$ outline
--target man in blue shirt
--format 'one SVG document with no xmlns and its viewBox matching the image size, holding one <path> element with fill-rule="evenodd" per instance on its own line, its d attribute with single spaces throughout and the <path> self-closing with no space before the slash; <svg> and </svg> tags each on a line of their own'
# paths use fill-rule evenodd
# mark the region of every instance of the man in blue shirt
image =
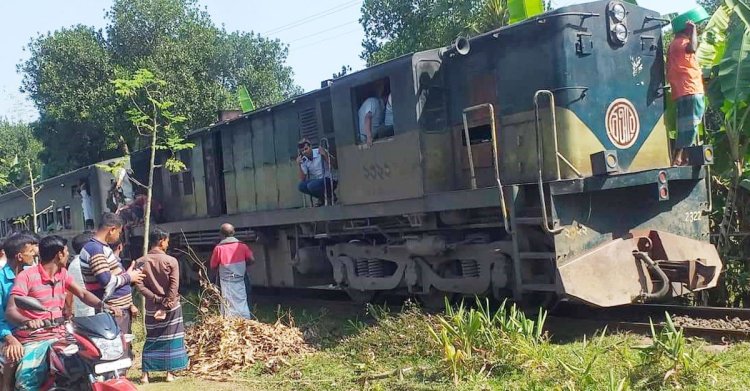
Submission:
<svg viewBox="0 0 750 391">
<path fill-rule="evenodd" d="M 13 389 L 14 375 L 18 362 L 23 357 L 23 346 L 12 334 L 12 329 L 5 317 L 5 313 L 10 293 L 14 283 L 16 274 L 23 270 L 23 266 L 30 266 L 34 264 L 38 255 L 38 241 L 32 236 L 24 234 L 14 234 L 5 240 L 2 246 L 7 258 L 7 263 L 0 270 L 0 311 L 0 339 L 3 345 L 1 361 L 3 365 L 3 372 L 2 389 L 7 390 Z"/>
</svg>

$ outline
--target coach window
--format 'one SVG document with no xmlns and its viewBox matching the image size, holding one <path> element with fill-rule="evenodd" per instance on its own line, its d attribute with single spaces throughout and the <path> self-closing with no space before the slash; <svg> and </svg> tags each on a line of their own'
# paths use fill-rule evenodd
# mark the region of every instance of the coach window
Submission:
<svg viewBox="0 0 750 391">
<path fill-rule="evenodd" d="M 63 210 L 62 208 L 58 208 L 57 211 L 57 221 L 56 219 L 57 224 L 56 229 L 62 229 L 62 228 L 64 225 L 64 217 Z"/>
<path fill-rule="evenodd" d="M 356 138 L 358 144 L 363 144 L 394 136 L 394 129 L 395 119 L 393 115 L 393 100 L 391 92 L 391 88 L 390 79 L 386 77 L 364 85 L 354 88 L 354 97 L 356 110 L 355 117 L 357 126 L 355 130 Z M 370 140 L 368 140 L 368 132 L 370 136 Z"/>
<path fill-rule="evenodd" d="M 71 220 L 72 222 L 71 215 L 71 210 L 70 206 L 65 206 L 63 209 L 63 227 L 66 229 L 72 229 Z"/>
</svg>

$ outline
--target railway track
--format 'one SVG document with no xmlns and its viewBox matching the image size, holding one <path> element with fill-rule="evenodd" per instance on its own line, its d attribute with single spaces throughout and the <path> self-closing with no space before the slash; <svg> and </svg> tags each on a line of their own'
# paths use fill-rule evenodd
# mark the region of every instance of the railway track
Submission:
<svg viewBox="0 0 750 391">
<path fill-rule="evenodd" d="M 702 338 L 710 342 L 721 343 L 750 340 L 750 309 L 660 304 L 635 304 L 626 306 L 607 308 L 597 308 L 571 302 L 562 302 L 550 310 L 547 325 L 552 334 L 574 337 L 581 334 L 603 329 L 625 331 L 646 335 L 651 335 L 651 320 L 657 330 L 665 326 L 667 312 L 676 326 L 683 329 L 685 336 Z M 325 290 L 313 289 L 253 289 L 258 303 L 301 306 L 313 308 L 326 307 L 335 311 L 354 312 L 363 312 L 366 305 L 352 302 L 344 292 L 336 289 Z M 388 300 L 392 311 L 398 311 L 403 302 L 395 297 Z"/>
<path fill-rule="evenodd" d="M 666 314 L 670 315 L 676 327 L 682 328 L 686 336 L 703 338 L 707 341 L 725 343 L 736 341 L 750 340 L 750 309 L 652 304 L 635 304 L 621 307 L 605 308 L 594 308 L 574 303 L 562 303 L 553 310 L 550 319 L 553 331 L 561 323 L 568 321 L 586 321 L 591 325 L 606 326 L 610 330 L 630 331 L 641 334 L 651 334 L 651 320 L 657 330 L 665 326 Z"/>
</svg>

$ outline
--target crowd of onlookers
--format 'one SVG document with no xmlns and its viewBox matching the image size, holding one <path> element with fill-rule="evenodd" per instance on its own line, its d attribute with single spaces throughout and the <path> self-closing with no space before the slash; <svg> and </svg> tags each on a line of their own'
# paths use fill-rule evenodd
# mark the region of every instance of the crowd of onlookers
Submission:
<svg viewBox="0 0 750 391">
<path fill-rule="evenodd" d="M 139 312 L 133 301 L 133 288 L 137 289 L 145 298 L 146 339 L 143 350 L 143 382 L 148 382 L 148 373 L 154 371 L 167 371 L 167 382 L 174 379 L 174 371 L 185 369 L 188 364 L 179 294 L 179 269 L 177 260 L 166 254 L 169 243 L 169 233 L 155 228 L 149 235 L 150 251 L 125 268 L 120 257 L 123 247 L 121 239 L 123 220 L 115 213 L 104 213 L 96 230 L 84 232 L 74 237 L 71 244 L 73 256 L 69 253 L 68 240 L 56 235 L 40 236 L 30 231 L 15 232 L 2 240 L 0 258 L 0 335 L 1 343 L 0 362 L 3 366 L 3 389 L 14 389 L 14 375 L 22 371 L 25 365 L 38 365 L 31 359 L 45 353 L 50 341 L 65 337 L 64 321 L 74 317 L 90 316 L 106 310 L 113 315 L 122 334 L 130 334 L 133 317 Z M 30 296 L 47 307 L 47 312 L 41 313 L 23 309 L 16 305 L 15 297 Z M 131 348 L 126 346 L 126 355 L 132 356 Z"/>
</svg>

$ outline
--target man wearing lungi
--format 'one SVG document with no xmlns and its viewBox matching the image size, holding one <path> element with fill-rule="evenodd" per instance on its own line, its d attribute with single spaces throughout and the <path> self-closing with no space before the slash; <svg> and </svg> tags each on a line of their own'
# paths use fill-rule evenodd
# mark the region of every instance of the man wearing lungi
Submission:
<svg viewBox="0 0 750 391">
<path fill-rule="evenodd" d="M 667 78 L 670 84 L 672 97 L 677 107 L 677 134 L 674 145 L 674 151 L 672 164 L 678 166 L 687 165 L 688 163 L 683 149 L 696 144 L 698 126 L 701 122 L 705 111 L 704 92 L 702 77 L 702 71 L 697 58 L 696 53 L 698 47 L 697 28 L 693 22 L 688 21 L 684 30 L 677 32 L 668 50 L 667 69 Z"/>
<path fill-rule="evenodd" d="M 225 223 L 220 227 L 220 233 L 223 238 L 219 244 L 214 248 L 210 262 L 210 266 L 212 270 L 218 269 L 220 283 L 223 300 L 221 310 L 222 316 L 238 316 L 248 319 L 253 318 L 249 308 L 247 292 L 245 286 L 244 279 L 248 266 L 254 262 L 253 254 L 249 247 L 234 237 L 235 229 L 231 224 Z"/>
</svg>

